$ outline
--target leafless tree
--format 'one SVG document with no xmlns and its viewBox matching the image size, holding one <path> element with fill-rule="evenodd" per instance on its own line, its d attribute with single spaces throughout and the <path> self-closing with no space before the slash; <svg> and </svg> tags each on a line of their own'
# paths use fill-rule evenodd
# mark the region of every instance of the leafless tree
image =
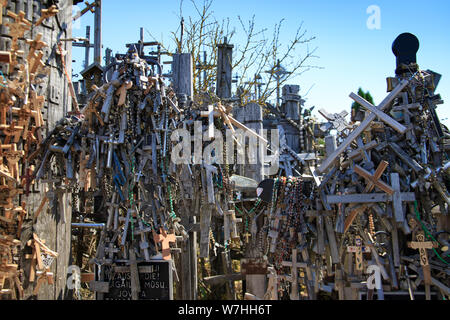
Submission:
<svg viewBox="0 0 450 320">
<path fill-rule="evenodd" d="M 180 8 L 178 16 L 181 22 L 178 30 L 171 33 L 176 49 L 172 51 L 191 52 L 194 62 L 194 89 L 195 93 L 213 89 L 216 81 L 217 47 L 226 38 L 228 43 L 234 43 L 233 60 L 233 73 L 239 75 L 235 95 L 241 99 L 242 103 L 256 102 L 261 105 L 265 105 L 269 98 L 273 97 L 276 91 L 294 77 L 302 74 L 312 68 L 318 68 L 318 66 L 310 64 L 310 60 L 318 58 L 315 54 L 317 47 L 309 48 L 316 37 L 307 35 L 307 31 L 301 23 L 289 44 L 284 44 L 280 42 L 284 18 L 276 24 L 271 31 L 269 28 L 257 29 L 255 15 L 246 22 L 238 15 L 238 26 L 232 26 L 229 17 L 218 21 L 212 8 L 214 0 L 203 0 L 199 5 L 200 1 L 190 0 L 190 4 L 195 9 L 196 15 L 185 18 L 183 14 L 184 0 L 180 0 Z M 288 65 L 290 69 L 283 72 L 282 65 Z M 169 46 L 166 50 L 171 51 Z M 268 32 L 271 36 L 267 36 Z"/>
</svg>

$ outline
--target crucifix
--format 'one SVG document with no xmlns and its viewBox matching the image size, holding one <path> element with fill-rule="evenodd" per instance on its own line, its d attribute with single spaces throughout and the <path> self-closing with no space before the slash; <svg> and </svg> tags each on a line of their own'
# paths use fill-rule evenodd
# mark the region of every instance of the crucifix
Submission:
<svg viewBox="0 0 450 320">
<path fill-rule="evenodd" d="M 286 280 L 292 283 L 290 297 L 291 300 L 299 300 L 298 279 L 298 269 L 307 267 L 307 263 L 297 262 L 297 249 L 292 249 L 292 261 L 282 261 L 282 266 L 286 266 L 291 268 L 291 274 L 290 276 L 286 276 Z"/>
<path fill-rule="evenodd" d="M 164 260 L 170 260 L 171 258 L 170 247 L 170 243 L 172 243 L 176 242 L 176 238 L 174 234 L 167 234 L 165 230 L 162 228 L 160 228 L 160 234 L 156 234 L 156 232 L 152 231 L 153 233 L 153 238 L 156 244 L 161 242 L 162 255 Z"/>
</svg>

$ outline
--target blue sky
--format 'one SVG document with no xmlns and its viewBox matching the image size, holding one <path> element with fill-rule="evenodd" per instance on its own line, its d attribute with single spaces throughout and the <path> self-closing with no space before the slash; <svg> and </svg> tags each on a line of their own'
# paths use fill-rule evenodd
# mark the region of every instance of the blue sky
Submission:
<svg viewBox="0 0 450 320">
<path fill-rule="evenodd" d="M 450 45 L 450 21 L 448 17 L 450 10 L 450 2 L 446 0 L 411 1 L 399 0 L 395 1 L 379 0 L 308 1 L 298 0 L 215 0 L 212 7 L 216 19 L 230 18 L 232 23 L 238 25 L 238 15 L 245 21 L 255 15 L 257 28 L 272 27 L 284 18 L 280 42 L 287 44 L 302 21 L 308 35 L 317 37 L 310 47 L 318 47 L 316 53 L 320 58 L 309 61 L 323 69 L 313 69 L 289 82 L 293 84 L 299 84 L 303 95 L 308 92 L 306 106 L 316 106 L 316 111 L 322 107 L 330 112 L 349 111 L 352 101 L 348 96 L 352 91 L 356 92 L 359 87 L 370 91 L 377 104 L 386 96 L 386 77 L 393 76 L 395 68 L 395 58 L 391 50 L 392 41 L 402 32 L 411 32 L 419 38 L 420 48 L 416 58 L 421 69 L 430 69 L 443 75 L 437 91 L 447 103 L 439 106 L 437 112 L 443 123 L 450 127 L 450 111 L 446 111 L 446 105 L 450 105 L 450 65 L 449 61 Z M 180 4 L 179 0 L 156 1 L 150 0 L 103 0 L 103 45 L 112 49 L 114 53 L 125 51 L 125 43 L 138 41 L 140 27 L 144 27 L 146 40 L 150 40 L 147 31 L 165 43 L 170 43 L 172 31 L 177 31 L 179 24 L 178 16 Z M 380 30 L 368 30 L 366 23 L 370 16 L 366 11 L 371 4 L 380 7 Z M 74 27 L 73 36 L 85 37 L 85 26 L 90 25 L 93 33 L 93 14 L 87 12 Z M 73 73 L 79 73 L 84 56 L 83 48 L 74 48 L 73 53 Z M 185 18 L 195 14 L 189 0 L 183 0 L 183 14 Z M 236 34 L 235 41 L 239 41 L 240 34 Z"/>
</svg>

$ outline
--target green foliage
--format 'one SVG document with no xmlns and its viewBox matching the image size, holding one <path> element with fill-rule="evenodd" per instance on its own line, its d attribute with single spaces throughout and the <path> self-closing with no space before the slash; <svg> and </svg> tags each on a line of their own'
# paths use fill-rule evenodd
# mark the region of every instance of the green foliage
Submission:
<svg viewBox="0 0 450 320">
<path fill-rule="evenodd" d="M 365 92 L 361 89 L 363 88 L 359 88 L 358 91 L 358 95 L 360 96 L 369 102 L 374 105 L 374 101 L 369 91 Z M 359 111 L 361 107 L 363 111 L 366 108 L 364 108 L 359 104 L 357 102 L 353 102 L 352 106 L 350 107 L 353 109 L 355 109 L 355 111 Z"/>
</svg>

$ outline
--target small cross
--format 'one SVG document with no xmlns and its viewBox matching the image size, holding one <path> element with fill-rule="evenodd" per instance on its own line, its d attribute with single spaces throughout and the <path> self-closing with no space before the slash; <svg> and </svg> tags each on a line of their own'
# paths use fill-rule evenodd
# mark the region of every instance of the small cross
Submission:
<svg viewBox="0 0 450 320">
<path fill-rule="evenodd" d="M 40 25 L 44 20 L 49 18 L 57 14 L 59 11 L 55 5 L 52 5 L 50 8 L 41 10 L 41 16 L 35 25 L 36 27 Z"/>
<path fill-rule="evenodd" d="M 387 167 L 389 162 L 382 160 L 373 175 L 369 172 L 358 165 L 354 165 L 354 171 L 368 181 L 368 183 L 365 189 L 364 193 L 368 193 L 376 186 L 382 190 L 390 195 L 394 195 L 394 190 L 388 185 L 382 181 L 379 180 Z"/>
<path fill-rule="evenodd" d="M 164 260 L 170 260 L 171 258 L 170 247 L 170 243 L 172 243 L 176 242 L 176 238 L 174 234 L 167 234 L 165 230 L 162 228 L 160 228 L 160 234 L 156 234 L 153 230 L 153 238 L 156 243 L 160 243 L 161 241 L 162 255 Z"/>
<path fill-rule="evenodd" d="M 344 130 L 348 127 L 348 124 L 345 118 L 348 114 L 348 112 L 347 111 L 343 111 L 340 113 L 330 114 L 323 109 L 320 109 L 319 112 L 322 116 L 330 122 L 331 122 L 332 127 L 336 129 L 338 132 L 342 132 Z"/>
<path fill-rule="evenodd" d="M 363 261 L 363 252 L 366 253 L 370 252 L 370 248 L 368 247 L 363 247 L 362 244 L 362 239 L 360 236 L 356 236 L 355 239 L 355 246 L 348 246 L 347 248 L 347 252 L 350 253 L 354 253 L 355 255 L 356 270 L 358 271 L 362 271 L 364 270 Z"/>
</svg>

